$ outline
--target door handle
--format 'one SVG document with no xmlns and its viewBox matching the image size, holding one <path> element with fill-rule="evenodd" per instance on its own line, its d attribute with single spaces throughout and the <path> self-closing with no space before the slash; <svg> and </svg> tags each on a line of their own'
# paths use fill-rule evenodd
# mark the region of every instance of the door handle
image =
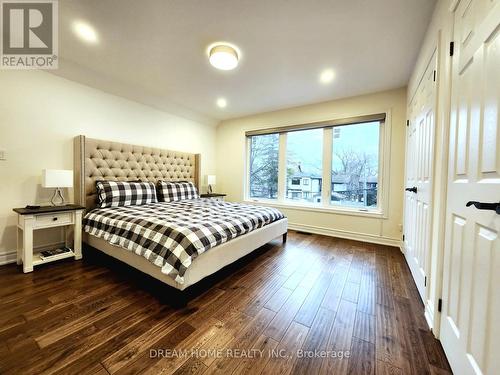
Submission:
<svg viewBox="0 0 500 375">
<path fill-rule="evenodd" d="M 417 192 L 417 187 L 414 187 L 410 188 L 406 188 L 405 190 L 407 191 L 412 192 L 416 194 Z"/>
<path fill-rule="evenodd" d="M 485 210 L 490 210 L 494 211 L 498 214 L 500 215 L 500 202 L 496 203 L 486 203 L 474 201 L 471 201 L 467 202 L 466 207 L 474 206 L 476 209 Z"/>
</svg>

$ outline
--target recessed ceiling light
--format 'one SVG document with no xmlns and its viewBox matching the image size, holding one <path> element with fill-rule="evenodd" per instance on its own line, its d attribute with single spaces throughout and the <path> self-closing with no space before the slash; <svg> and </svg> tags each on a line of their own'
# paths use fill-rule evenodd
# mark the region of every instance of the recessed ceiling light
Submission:
<svg viewBox="0 0 500 375">
<path fill-rule="evenodd" d="M 332 69 L 327 69 L 323 71 L 320 76 L 320 82 L 324 84 L 328 84 L 329 83 L 333 80 L 335 75 Z"/>
<path fill-rule="evenodd" d="M 216 102 L 217 106 L 220 108 L 225 108 L 227 105 L 227 100 L 224 98 L 218 98 Z"/>
<path fill-rule="evenodd" d="M 208 47 L 208 55 L 210 64 L 214 67 L 221 70 L 231 70 L 237 67 L 240 55 L 240 53 L 237 47 L 228 43 L 223 42 L 219 42 L 213 44 Z"/>
<path fill-rule="evenodd" d="M 75 21 L 73 24 L 73 30 L 77 36 L 85 42 L 94 44 L 98 42 L 98 36 L 95 30 L 92 26 L 85 22 L 81 21 Z"/>
</svg>

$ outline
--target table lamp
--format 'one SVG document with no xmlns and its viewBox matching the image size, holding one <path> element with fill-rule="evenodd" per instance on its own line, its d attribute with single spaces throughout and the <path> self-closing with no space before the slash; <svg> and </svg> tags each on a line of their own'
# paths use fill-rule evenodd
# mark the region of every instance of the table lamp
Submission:
<svg viewBox="0 0 500 375">
<path fill-rule="evenodd" d="M 215 185 L 216 183 L 216 176 L 214 175 L 207 175 L 207 179 L 208 191 L 209 194 L 212 194 L 212 185 Z"/>
<path fill-rule="evenodd" d="M 65 201 L 61 188 L 68 188 L 73 187 L 73 170 L 66 170 L 44 169 L 42 175 L 42 187 L 47 188 L 56 188 L 51 199 L 52 206 L 64 205 Z"/>
</svg>

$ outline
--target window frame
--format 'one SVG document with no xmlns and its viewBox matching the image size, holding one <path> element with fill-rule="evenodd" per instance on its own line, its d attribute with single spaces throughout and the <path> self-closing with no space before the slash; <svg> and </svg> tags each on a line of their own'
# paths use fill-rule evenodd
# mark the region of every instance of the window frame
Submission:
<svg viewBox="0 0 500 375">
<path fill-rule="evenodd" d="M 389 185 L 391 133 L 391 111 L 387 110 L 383 112 L 386 120 L 376 119 L 369 121 L 372 117 L 381 115 L 365 115 L 349 118 L 336 119 L 301 125 L 292 125 L 279 128 L 257 130 L 246 133 L 246 161 L 244 177 L 244 199 L 246 203 L 266 205 L 281 208 L 317 212 L 326 212 L 356 216 L 388 218 L 389 198 L 390 189 Z M 331 185 L 333 142 L 334 128 L 341 126 L 380 121 L 378 167 L 379 165 L 377 196 L 377 208 L 361 208 L 332 205 L 331 200 Z M 323 128 L 322 196 L 322 203 L 299 203 L 286 199 L 287 180 L 286 175 L 287 133 L 292 131 L 312 129 L 315 128 Z M 278 193 L 277 199 L 253 198 L 249 196 L 250 179 L 249 174 L 251 137 L 271 133 L 279 133 Z"/>
</svg>

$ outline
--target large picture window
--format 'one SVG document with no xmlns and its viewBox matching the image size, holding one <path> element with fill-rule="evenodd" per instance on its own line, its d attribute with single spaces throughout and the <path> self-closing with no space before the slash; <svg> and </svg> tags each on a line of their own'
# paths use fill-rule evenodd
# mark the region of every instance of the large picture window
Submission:
<svg viewBox="0 0 500 375">
<path fill-rule="evenodd" d="M 299 125 L 269 130 L 247 132 L 248 147 L 247 190 L 245 198 L 256 201 L 271 200 L 277 204 L 307 206 L 320 208 L 382 213 L 382 197 L 383 181 L 382 168 L 384 164 L 385 125 L 385 114 L 379 114 L 308 125 Z"/>
</svg>

